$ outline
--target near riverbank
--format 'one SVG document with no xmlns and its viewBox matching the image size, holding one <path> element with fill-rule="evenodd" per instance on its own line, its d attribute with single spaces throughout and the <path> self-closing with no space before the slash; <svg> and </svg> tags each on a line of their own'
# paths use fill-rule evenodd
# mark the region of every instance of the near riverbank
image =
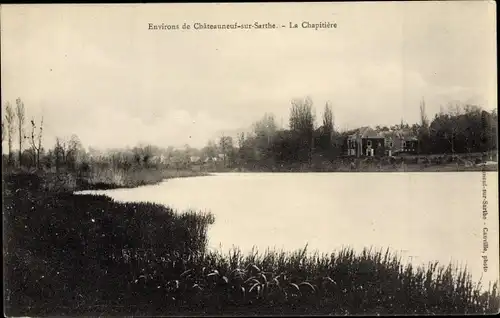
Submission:
<svg viewBox="0 0 500 318">
<path fill-rule="evenodd" d="M 403 266 L 398 256 L 384 251 L 367 251 L 356 253 L 347 249 L 327 255 L 307 255 L 306 249 L 290 253 L 273 251 L 243 255 L 236 250 L 228 255 L 207 251 L 207 228 L 216 221 L 211 214 L 192 212 L 178 213 L 164 206 L 146 203 L 118 203 L 105 196 L 77 195 L 64 191 L 46 190 L 44 176 L 22 173 L 3 176 L 4 208 L 4 250 L 6 286 L 6 314 L 10 316 L 27 316 L 109 314 L 129 315 L 224 314 L 353 314 L 374 313 L 385 314 L 493 313 L 499 310 L 499 298 L 496 284 L 486 293 L 471 279 L 467 272 L 434 264 L 426 268 Z"/>
</svg>

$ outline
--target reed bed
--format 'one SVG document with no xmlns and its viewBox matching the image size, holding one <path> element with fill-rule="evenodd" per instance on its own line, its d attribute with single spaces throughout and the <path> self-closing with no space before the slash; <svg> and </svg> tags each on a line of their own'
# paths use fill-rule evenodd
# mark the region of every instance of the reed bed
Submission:
<svg viewBox="0 0 500 318">
<path fill-rule="evenodd" d="M 184 259 L 174 278 L 168 279 L 162 274 L 154 276 L 154 269 L 136 287 L 140 290 L 157 290 L 168 305 L 164 310 L 182 313 L 202 312 L 214 314 L 237 313 L 296 314 L 461 314 L 498 312 L 499 299 L 497 282 L 484 291 L 480 284 L 473 283 L 467 269 L 454 268 L 450 265 L 442 266 L 437 263 L 416 267 L 411 264 L 404 265 L 398 256 L 387 251 L 375 251 L 367 249 L 357 253 L 347 247 L 335 253 L 307 255 L 306 249 L 290 253 L 282 251 L 267 251 L 261 255 L 257 250 L 245 255 L 236 249 L 228 254 L 211 252 Z M 178 257 L 166 256 L 161 263 L 168 268 L 173 268 L 173 263 L 178 262 Z"/>
<path fill-rule="evenodd" d="M 93 166 L 88 173 L 81 173 L 78 178 L 80 183 L 79 189 L 101 189 L 124 188 L 130 188 L 139 186 L 155 184 L 167 179 L 189 177 L 209 175 L 207 173 L 199 171 L 170 169 L 162 168 L 151 168 L 139 167 L 127 169 L 113 168 L 102 168 L 98 166 Z"/>
<path fill-rule="evenodd" d="M 236 249 L 227 254 L 207 250 L 207 229 L 216 219 L 209 213 L 188 212 L 179 213 L 161 205 L 146 203 L 119 203 L 103 196 L 44 193 L 36 187 L 41 183 L 35 176 L 9 176 L 4 185 L 11 189 L 4 192 L 4 256 L 6 287 L 6 315 L 14 316 L 133 314 L 175 315 L 274 314 L 286 315 L 299 314 L 448 314 L 498 313 L 499 299 L 497 282 L 484 290 L 479 283 L 473 282 L 467 270 L 433 263 L 421 268 L 403 263 L 398 255 L 386 251 L 366 249 L 358 253 L 348 248 L 329 254 L 308 253 L 306 248 L 293 252 L 267 250 L 262 253 L 257 250 L 245 254 Z"/>
<path fill-rule="evenodd" d="M 16 176 L 17 182 L 20 182 L 20 188 L 42 189 L 47 192 L 54 193 L 68 193 L 83 190 L 101 190 L 121 188 L 132 188 L 140 186 L 156 184 L 168 179 L 201 176 L 205 176 L 210 174 L 202 171 L 182 170 L 162 168 L 143 168 L 145 167 L 127 169 L 117 168 L 104 168 L 97 166 L 88 167 L 88 171 L 71 171 L 66 169 L 62 169 L 58 172 L 52 171 L 20 169 L 9 169 L 9 171 L 4 171 L 4 174 L 10 176 Z"/>
</svg>

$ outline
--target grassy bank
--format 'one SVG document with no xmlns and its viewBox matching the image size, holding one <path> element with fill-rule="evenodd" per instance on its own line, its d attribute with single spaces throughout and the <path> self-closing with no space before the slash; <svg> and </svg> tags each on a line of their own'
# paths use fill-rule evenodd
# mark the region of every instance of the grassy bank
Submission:
<svg viewBox="0 0 500 318">
<path fill-rule="evenodd" d="M 227 255 L 206 251 L 207 229 L 214 221 L 213 215 L 191 212 L 179 213 L 157 204 L 121 204 L 103 196 L 77 195 L 66 193 L 45 192 L 41 185 L 47 182 L 38 176 L 30 174 L 7 175 L 3 180 L 4 206 L 4 260 L 6 283 L 6 315 L 19 316 L 130 314 L 194 315 L 209 314 L 343 314 L 382 313 L 393 314 L 424 313 L 494 313 L 500 308 L 496 285 L 484 294 L 471 280 L 467 272 L 434 264 L 426 268 L 403 266 L 398 257 L 387 252 L 367 250 L 358 254 L 348 249 L 327 255 L 308 255 L 305 250 L 292 253 L 274 252 L 242 254 L 236 251 Z"/>
<path fill-rule="evenodd" d="M 292 165 L 269 168 L 267 167 L 255 167 L 236 169 L 225 171 L 223 172 L 288 172 L 292 173 L 299 172 L 333 172 L 337 173 L 360 172 L 368 173 L 383 172 L 387 173 L 392 172 L 451 172 L 494 171 L 498 171 L 498 165 L 477 165 L 467 166 L 454 163 L 435 165 L 423 164 L 401 163 L 389 165 L 381 165 L 370 162 L 363 162 L 361 161 L 353 167 L 347 164 L 335 164 L 309 165 Z"/>
<path fill-rule="evenodd" d="M 140 186 L 156 184 L 168 179 L 201 176 L 208 176 L 209 172 L 187 170 L 148 168 L 141 167 L 128 169 L 116 169 L 93 167 L 86 171 L 71 171 L 66 169 L 58 171 L 36 170 L 31 171 L 24 169 L 10 169 L 2 173 L 8 175 L 21 175 L 36 174 L 38 178 L 27 179 L 19 182 L 27 182 L 19 186 L 26 187 L 39 188 L 52 193 L 56 193 L 71 192 L 85 190 L 101 190 L 121 188 L 134 188 Z"/>
<path fill-rule="evenodd" d="M 96 167 L 91 168 L 89 173 L 80 174 L 81 183 L 79 188 L 96 189 L 123 188 L 131 188 L 144 185 L 155 184 L 167 179 L 200 176 L 209 175 L 205 172 L 189 170 L 185 169 L 181 170 L 176 169 L 154 168 L 145 168 L 143 167 L 127 169 L 104 169 Z"/>
<path fill-rule="evenodd" d="M 450 155 L 443 154 L 433 155 L 409 155 L 407 154 L 394 157 L 363 157 L 359 158 L 351 157 L 340 157 L 329 160 L 326 157 L 318 156 L 313 157 L 310 163 L 290 163 L 288 162 L 278 163 L 271 160 L 268 162 L 243 165 L 232 170 L 243 172 L 445 172 L 468 171 L 498 171 L 497 156 L 496 152 L 493 154 L 481 154 L 483 153 Z M 494 164 L 484 165 L 485 161 L 493 160 Z"/>
</svg>

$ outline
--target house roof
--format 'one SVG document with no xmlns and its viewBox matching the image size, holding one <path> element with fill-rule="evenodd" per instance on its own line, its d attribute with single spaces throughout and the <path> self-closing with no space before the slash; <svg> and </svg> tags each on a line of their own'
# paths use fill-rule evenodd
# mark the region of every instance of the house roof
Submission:
<svg viewBox="0 0 500 318">
<path fill-rule="evenodd" d="M 418 140 L 411 130 L 407 129 L 402 129 L 395 131 L 384 131 L 378 132 L 370 127 L 366 126 L 353 130 L 348 136 L 348 138 L 393 138 L 393 139 L 400 138 L 407 140 Z"/>
<path fill-rule="evenodd" d="M 354 131 L 354 133 L 350 135 L 350 137 L 369 138 L 379 138 L 384 137 L 378 133 L 373 129 L 371 127 L 365 126 L 366 127 L 362 127 Z"/>
<path fill-rule="evenodd" d="M 402 138 L 406 140 L 417 140 L 417 139 L 411 131 L 402 129 L 404 130 L 402 130 L 381 132 L 381 135 L 385 137 L 386 138 Z"/>
</svg>

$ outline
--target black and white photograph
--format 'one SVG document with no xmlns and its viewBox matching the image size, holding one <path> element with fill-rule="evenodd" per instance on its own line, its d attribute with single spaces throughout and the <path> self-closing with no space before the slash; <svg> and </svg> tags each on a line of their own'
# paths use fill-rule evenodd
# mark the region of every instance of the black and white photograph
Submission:
<svg viewBox="0 0 500 318">
<path fill-rule="evenodd" d="M 499 314 L 500 307 L 497 80 L 496 3 L 492 1 L 398 1 L 394 2 L 95 4 L 13 4 L 0 6 L 4 316 L 9 317 L 104 316 L 304 316 Z"/>
</svg>

